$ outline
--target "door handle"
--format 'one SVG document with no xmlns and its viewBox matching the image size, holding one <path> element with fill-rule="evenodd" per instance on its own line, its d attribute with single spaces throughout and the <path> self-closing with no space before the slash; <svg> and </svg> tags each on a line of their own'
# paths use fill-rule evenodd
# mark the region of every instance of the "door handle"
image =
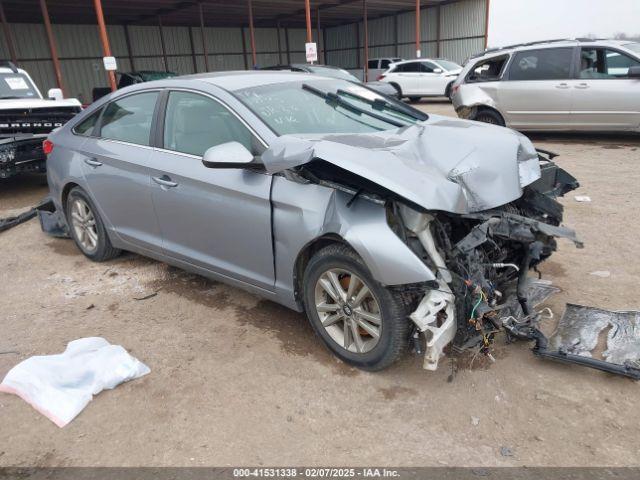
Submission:
<svg viewBox="0 0 640 480">
<path fill-rule="evenodd" d="M 580 89 L 585 89 L 589 88 L 589 85 L 586 83 L 581 83 L 577 85 L 576 84 L 575 88 Z"/>
<path fill-rule="evenodd" d="M 98 167 L 102 165 L 102 162 L 100 162 L 93 158 L 86 158 L 84 161 L 86 164 L 92 167 Z"/>
<path fill-rule="evenodd" d="M 566 83 L 559 83 L 561 84 L 557 84 L 555 87 L 559 89 L 568 89 L 569 87 L 570 86 Z"/>
<path fill-rule="evenodd" d="M 153 181 L 162 186 L 170 188 L 177 187 L 178 183 L 171 181 L 171 179 L 166 175 L 161 176 L 163 177 L 152 177 Z"/>
</svg>

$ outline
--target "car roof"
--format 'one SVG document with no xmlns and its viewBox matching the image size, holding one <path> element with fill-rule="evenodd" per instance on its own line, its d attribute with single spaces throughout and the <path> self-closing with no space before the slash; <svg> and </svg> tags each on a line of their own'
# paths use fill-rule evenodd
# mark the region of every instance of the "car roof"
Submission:
<svg viewBox="0 0 640 480">
<path fill-rule="evenodd" d="M 223 72 L 195 74 L 178 77 L 174 77 L 170 80 L 187 80 L 191 79 L 206 82 L 228 91 L 234 91 L 259 86 L 291 82 L 299 82 L 304 79 L 310 80 L 327 80 L 328 77 L 309 73 L 271 70 L 256 70 L 254 71 L 229 71 Z"/>
<path fill-rule="evenodd" d="M 555 48 L 581 46 L 604 46 L 619 47 L 633 42 L 626 40 L 598 39 L 581 38 L 574 39 L 559 39 L 545 40 L 505 46 L 496 48 L 491 48 L 470 57 L 472 59 L 476 59 L 484 57 L 493 57 L 512 53 L 518 51 L 535 50 L 549 48 Z"/>
<path fill-rule="evenodd" d="M 404 64 L 408 63 L 421 62 L 428 61 L 433 62 L 437 62 L 437 59 L 431 58 L 418 58 L 416 59 L 404 60 L 392 63 L 395 65 Z"/>
</svg>

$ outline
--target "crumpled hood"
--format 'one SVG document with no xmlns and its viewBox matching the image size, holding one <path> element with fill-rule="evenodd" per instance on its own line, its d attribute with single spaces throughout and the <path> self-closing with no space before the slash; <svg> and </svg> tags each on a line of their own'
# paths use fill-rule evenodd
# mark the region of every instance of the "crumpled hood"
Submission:
<svg viewBox="0 0 640 480">
<path fill-rule="evenodd" d="M 320 159 L 365 178 L 428 210 L 439 210 L 462 214 L 480 211 L 501 206 L 522 196 L 522 188 L 541 177 L 537 155 L 530 141 L 522 135 L 506 128 L 434 115 L 430 115 L 429 119 L 416 125 L 388 131 L 364 134 L 287 135 L 279 137 L 261 157 L 268 172 L 274 173 L 305 164 L 316 159 Z"/>
</svg>

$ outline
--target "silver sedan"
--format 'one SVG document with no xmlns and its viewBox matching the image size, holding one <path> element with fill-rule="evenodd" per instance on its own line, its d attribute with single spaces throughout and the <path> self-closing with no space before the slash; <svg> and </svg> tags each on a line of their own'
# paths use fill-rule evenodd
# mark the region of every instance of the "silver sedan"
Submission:
<svg viewBox="0 0 640 480">
<path fill-rule="evenodd" d="M 46 144 L 50 193 L 80 251 L 94 261 L 109 261 L 125 249 L 240 287 L 306 314 L 319 337 L 340 359 L 364 369 L 377 370 L 392 364 L 410 342 L 425 353 L 424 368 L 435 370 L 446 346 L 453 341 L 468 348 L 486 348 L 496 320 L 527 314 L 526 296 L 520 286 L 524 274 L 552 253 L 558 236 L 576 240 L 573 231 L 560 227 L 561 211 L 550 197 L 573 187 L 557 180 L 563 171 L 537 153 L 527 138 L 507 129 L 426 114 L 348 81 L 290 72 L 231 72 L 174 78 L 132 86 L 104 97 L 50 136 Z"/>
</svg>

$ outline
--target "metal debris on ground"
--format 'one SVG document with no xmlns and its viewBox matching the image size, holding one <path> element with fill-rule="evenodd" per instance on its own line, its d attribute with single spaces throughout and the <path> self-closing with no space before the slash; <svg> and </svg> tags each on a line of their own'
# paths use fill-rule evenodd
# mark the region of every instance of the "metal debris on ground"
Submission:
<svg viewBox="0 0 640 480">
<path fill-rule="evenodd" d="M 620 365 L 629 365 L 640 368 L 640 311 L 612 311 L 591 307 L 573 304 L 567 304 L 564 314 L 560 320 L 556 331 L 549 341 L 551 347 L 571 353 L 587 357 L 594 357 L 599 354 L 608 362 Z M 601 337 L 607 329 L 605 345 L 602 341 Z"/>
</svg>

